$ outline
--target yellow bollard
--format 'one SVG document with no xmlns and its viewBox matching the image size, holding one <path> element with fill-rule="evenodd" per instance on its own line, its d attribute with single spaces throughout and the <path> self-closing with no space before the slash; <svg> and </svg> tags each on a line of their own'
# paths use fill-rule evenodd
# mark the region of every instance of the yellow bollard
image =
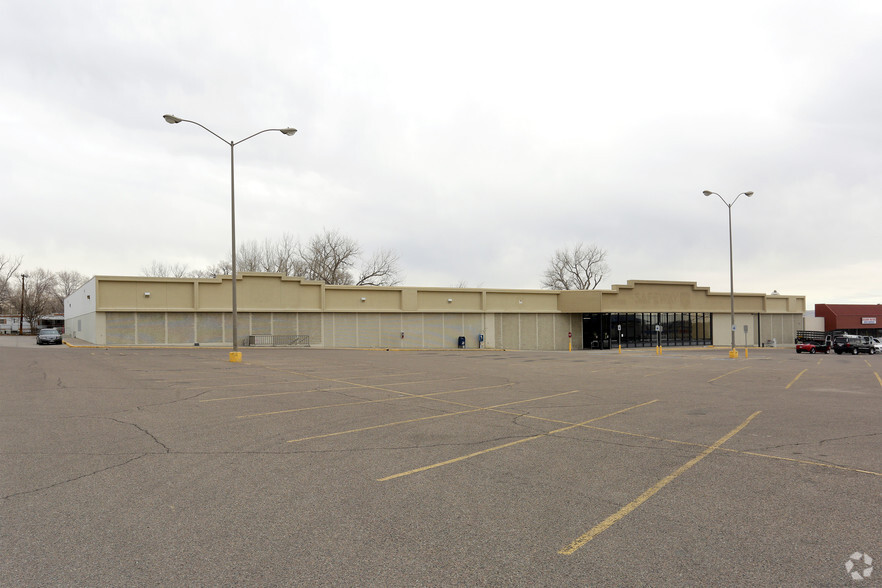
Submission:
<svg viewBox="0 0 882 588">
<path fill-rule="evenodd" d="M 729 352 L 729 356 L 732 360 L 733 359 L 737 358 L 739 354 L 738 353 L 736 349 L 732 348 Z"/>
<path fill-rule="evenodd" d="M 240 352 L 230 352 L 229 357 L 229 362 L 234 362 L 238 363 L 242 361 L 242 353 Z"/>
<path fill-rule="evenodd" d="M 748 359 L 748 349 L 749 348 L 745 347 L 744 351 L 745 357 L 745 359 Z"/>
</svg>

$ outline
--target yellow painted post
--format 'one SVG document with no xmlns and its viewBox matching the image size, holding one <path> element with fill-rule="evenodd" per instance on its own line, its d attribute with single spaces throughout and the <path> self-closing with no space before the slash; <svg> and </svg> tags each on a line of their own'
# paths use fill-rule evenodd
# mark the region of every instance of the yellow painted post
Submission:
<svg viewBox="0 0 882 588">
<path fill-rule="evenodd" d="M 242 353 L 240 352 L 230 352 L 229 357 L 229 362 L 234 362 L 238 363 L 242 361 Z"/>
<path fill-rule="evenodd" d="M 744 350 L 745 355 L 745 359 L 749 358 L 748 357 L 748 349 L 746 346 Z"/>
</svg>

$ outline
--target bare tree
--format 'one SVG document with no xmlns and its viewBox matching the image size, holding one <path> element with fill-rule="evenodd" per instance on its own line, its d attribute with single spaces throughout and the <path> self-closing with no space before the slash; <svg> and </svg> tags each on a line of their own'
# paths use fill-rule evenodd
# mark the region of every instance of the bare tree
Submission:
<svg viewBox="0 0 882 588">
<path fill-rule="evenodd" d="M 216 264 L 208 267 L 203 270 L 194 270 L 192 273 L 192 277 L 201 278 L 214 278 L 220 275 L 231 275 L 232 271 L 231 261 L 228 259 L 220 261 Z"/>
<path fill-rule="evenodd" d="M 596 288 L 609 271 L 609 266 L 605 263 L 607 252 L 595 245 L 586 246 L 583 242 L 575 246 L 557 250 L 551 260 L 544 274 L 541 284 L 543 288 L 562 290 L 587 290 Z"/>
<path fill-rule="evenodd" d="M 356 241 L 342 235 L 336 230 L 329 232 L 326 228 L 323 233 L 313 236 L 307 245 L 298 247 L 298 253 L 303 265 L 304 275 L 307 279 L 322 281 L 329 285 L 352 284 L 352 269 L 360 252 L 360 248 Z"/>
<path fill-rule="evenodd" d="M 285 275 L 296 275 L 295 270 L 301 265 L 298 253 L 298 243 L 291 234 L 286 232 L 282 236 L 277 242 L 272 241 L 268 239 L 264 241 L 262 252 L 261 271 L 276 273 L 281 273 Z"/>
<path fill-rule="evenodd" d="M 150 266 L 142 269 L 143 275 L 149 277 L 165 277 L 176 278 L 189 277 L 191 273 L 186 264 L 174 263 L 176 264 L 165 264 L 154 260 Z"/>
<path fill-rule="evenodd" d="M 386 249 L 380 249 L 361 267 L 356 285 L 381 286 L 393 286 L 400 283 L 399 257 L 392 250 Z"/>
<path fill-rule="evenodd" d="M 10 283 L 21 265 L 22 257 L 13 258 L 4 254 L 0 254 L 0 313 L 4 313 L 12 310 L 14 294 Z"/>
<path fill-rule="evenodd" d="M 342 235 L 338 230 L 324 230 L 310 239 L 306 245 L 301 244 L 289 233 L 285 233 L 277 242 L 266 238 L 262 244 L 255 240 L 241 242 L 237 248 L 237 272 L 263 272 L 280 273 L 287 276 L 297 276 L 334 285 L 348 284 L 382 286 L 397 285 L 401 281 L 398 255 L 389 249 L 381 249 L 364 262 L 359 258 L 361 248 L 355 239 Z M 167 265 L 154 261 L 152 266 L 143 270 L 144 275 L 162 277 L 213 277 L 232 274 L 232 262 L 229 256 L 217 264 L 202 270 L 190 270 L 180 265 Z"/>
<path fill-rule="evenodd" d="M 88 277 L 76 271 L 65 271 L 56 272 L 55 294 L 62 306 L 64 300 L 89 280 Z"/>
<path fill-rule="evenodd" d="M 301 265 L 298 252 L 298 244 L 290 233 L 284 233 L 278 242 L 267 239 L 261 244 L 254 240 L 242 242 L 237 248 L 237 272 L 262 272 L 281 273 L 285 275 L 302 275 L 296 271 Z M 225 259 L 205 269 L 191 272 L 192 277 L 215 277 L 219 275 L 230 275 L 232 271 L 232 265 L 231 256 L 227 256 Z"/>
<path fill-rule="evenodd" d="M 237 272 L 257 272 L 264 271 L 262 264 L 264 256 L 262 248 L 256 240 L 247 241 L 241 242 L 237 248 Z"/>
<path fill-rule="evenodd" d="M 55 292 L 57 279 L 55 274 L 40 268 L 26 272 L 27 277 L 25 283 L 24 300 L 24 314 L 31 326 L 32 330 L 36 328 L 40 318 L 48 314 L 63 312 L 63 306 Z"/>
</svg>

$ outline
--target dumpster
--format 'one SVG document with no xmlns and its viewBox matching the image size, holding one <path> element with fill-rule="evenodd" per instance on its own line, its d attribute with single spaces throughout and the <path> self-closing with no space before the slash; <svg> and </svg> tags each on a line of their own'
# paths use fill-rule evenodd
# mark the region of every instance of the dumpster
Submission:
<svg viewBox="0 0 882 588">
<path fill-rule="evenodd" d="M 466 337 L 464 336 L 459 336 L 458 339 L 458 348 L 465 348 L 466 346 Z"/>
</svg>

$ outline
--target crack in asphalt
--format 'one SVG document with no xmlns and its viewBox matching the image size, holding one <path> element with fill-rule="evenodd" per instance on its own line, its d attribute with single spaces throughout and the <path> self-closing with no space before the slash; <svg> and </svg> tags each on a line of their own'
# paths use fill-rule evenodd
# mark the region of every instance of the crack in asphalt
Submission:
<svg viewBox="0 0 882 588">
<path fill-rule="evenodd" d="M 163 443 L 154 435 L 146 429 L 135 423 L 125 421 L 107 416 L 109 417 L 102 417 L 107 419 L 120 424 L 129 425 L 135 428 L 148 436 L 157 444 L 164 449 L 164 453 L 171 453 L 170 448 Z"/>
<path fill-rule="evenodd" d="M 141 405 L 135 407 L 134 410 L 140 411 L 148 408 L 160 406 L 164 406 L 178 403 L 197 398 L 210 392 L 212 390 L 204 390 L 196 394 L 168 401 Z"/>
<path fill-rule="evenodd" d="M 878 433 L 873 433 L 857 435 L 846 436 L 837 438 L 824 439 L 817 442 L 819 445 L 828 442 L 833 441 L 837 441 L 851 439 L 865 437 L 871 437 L 875 436 L 882 435 L 882 432 Z"/>
<path fill-rule="evenodd" d="M 800 447 L 810 445 L 821 445 L 828 442 L 845 440 L 859 438 L 870 437 L 882 435 L 882 432 L 878 433 L 874 433 L 855 435 L 811 441 L 806 441 L 769 446 L 762 446 L 754 448 L 753 451 L 778 449 L 792 447 Z"/>
<path fill-rule="evenodd" d="M 28 495 L 47 490 L 95 475 L 115 468 L 124 466 L 149 454 L 139 454 L 121 463 L 113 465 L 60 481 L 41 487 L 14 493 L 2 497 L 3 501 L 13 498 Z"/>
</svg>

